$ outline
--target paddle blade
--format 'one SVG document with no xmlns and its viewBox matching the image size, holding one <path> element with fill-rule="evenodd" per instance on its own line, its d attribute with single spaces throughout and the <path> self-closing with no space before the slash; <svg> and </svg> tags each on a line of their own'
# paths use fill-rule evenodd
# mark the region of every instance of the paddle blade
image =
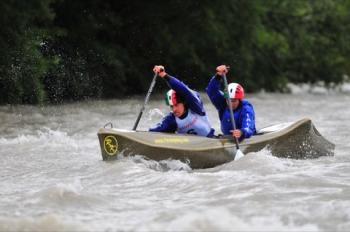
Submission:
<svg viewBox="0 0 350 232">
<path fill-rule="evenodd" d="M 240 151 L 242 150 L 238 149 L 235 155 L 234 160 L 235 161 L 236 161 L 243 157 L 245 155 Z"/>
</svg>

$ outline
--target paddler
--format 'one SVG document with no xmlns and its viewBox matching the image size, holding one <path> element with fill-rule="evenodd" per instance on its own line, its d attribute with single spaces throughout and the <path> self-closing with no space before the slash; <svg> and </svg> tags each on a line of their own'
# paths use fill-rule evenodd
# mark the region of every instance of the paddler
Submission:
<svg viewBox="0 0 350 232">
<path fill-rule="evenodd" d="M 206 91 L 211 101 L 216 108 L 218 112 L 221 125 L 221 130 L 224 135 L 231 135 L 241 140 L 245 138 L 249 138 L 256 133 L 255 122 L 255 115 L 253 105 L 248 101 L 244 99 L 244 89 L 240 84 L 236 83 L 230 83 L 228 86 L 228 90 L 230 102 L 231 106 L 232 104 L 233 113 L 236 125 L 236 130 L 233 129 L 230 117 L 230 111 L 223 93 L 220 89 L 220 86 L 222 77 L 228 73 L 228 67 L 225 65 L 221 65 L 216 68 L 216 73 L 211 79 L 206 89 Z"/>
<path fill-rule="evenodd" d="M 154 65 L 153 72 L 166 81 L 168 85 L 171 89 L 166 93 L 166 104 L 170 106 L 170 111 L 162 120 L 162 121 L 155 126 L 149 129 L 149 131 L 160 132 L 168 132 L 172 133 L 176 132 L 180 134 L 192 134 L 200 136 L 210 137 L 214 137 L 214 130 L 211 126 L 199 95 L 199 93 L 191 89 L 185 84 L 174 77 L 167 74 L 163 65 Z"/>
</svg>

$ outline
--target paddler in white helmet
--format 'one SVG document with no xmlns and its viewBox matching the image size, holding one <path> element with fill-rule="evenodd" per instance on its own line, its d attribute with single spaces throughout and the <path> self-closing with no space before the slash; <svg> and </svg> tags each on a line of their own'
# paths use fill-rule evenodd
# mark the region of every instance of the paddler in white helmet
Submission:
<svg viewBox="0 0 350 232">
<path fill-rule="evenodd" d="M 225 65 L 221 65 L 216 68 L 216 73 L 211 79 L 206 89 L 206 91 L 211 101 L 216 108 L 218 112 L 221 125 L 221 130 L 224 135 L 228 135 L 232 134 L 232 136 L 242 140 L 250 137 L 256 133 L 255 120 L 255 114 L 253 106 L 250 102 L 244 99 L 244 89 L 240 84 L 236 83 L 230 83 L 228 86 L 228 91 L 230 102 L 232 106 L 236 130 L 233 129 L 230 117 L 230 111 L 223 93 L 220 89 L 221 80 L 223 76 L 228 72 L 228 67 Z"/>
<path fill-rule="evenodd" d="M 160 123 L 149 129 L 149 131 L 158 132 L 164 132 L 184 134 L 192 134 L 200 136 L 210 137 L 214 137 L 214 130 L 211 126 L 198 92 L 192 90 L 185 84 L 174 77 L 167 74 L 163 65 L 154 65 L 153 72 L 166 81 L 168 85 L 171 89 L 166 93 L 166 104 L 170 106 L 170 112 L 164 117 Z"/>
</svg>

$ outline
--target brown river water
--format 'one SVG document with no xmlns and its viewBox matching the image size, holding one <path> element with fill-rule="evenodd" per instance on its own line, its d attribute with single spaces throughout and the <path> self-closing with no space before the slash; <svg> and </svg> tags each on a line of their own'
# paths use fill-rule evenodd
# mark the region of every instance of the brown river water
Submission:
<svg viewBox="0 0 350 232">
<path fill-rule="evenodd" d="M 336 145 L 335 156 L 309 160 L 297 160 L 276 158 L 266 149 L 248 155 L 236 162 L 231 162 L 211 169 L 193 170 L 184 163 L 176 160 L 170 160 L 158 162 L 144 159 L 140 156 L 124 158 L 111 162 L 102 161 L 97 136 L 98 129 L 108 122 L 112 122 L 115 128 L 132 129 L 139 110 L 143 103 L 143 97 L 118 100 L 90 101 L 54 106 L 0 106 L 0 231 L 350 231 L 350 93 L 321 91 L 312 93 L 302 92 L 291 94 L 248 94 L 247 99 L 253 103 L 256 111 L 256 126 L 260 128 L 277 123 L 293 121 L 306 117 L 311 119 L 321 134 Z M 144 130 L 159 121 L 168 109 L 164 104 L 162 96 L 152 95 L 138 128 Z M 202 94 L 210 120 L 218 132 L 220 127 L 215 109 Z"/>
</svg>

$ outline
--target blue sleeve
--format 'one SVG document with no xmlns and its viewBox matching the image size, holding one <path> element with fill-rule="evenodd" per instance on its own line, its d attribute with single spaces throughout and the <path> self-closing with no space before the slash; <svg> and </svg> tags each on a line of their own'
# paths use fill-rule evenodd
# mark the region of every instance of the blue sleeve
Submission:
<svg viewBox="0 0 350 232">
<path fill-rule="evenodd" d="M 156 132 L 166 132 L 173 133 L 177 130 L 177 126 L 176 122 L 175 117 L 172 113 L 170 113 L 164 117 L 161 122 L 157 124 L 153 127 L 149 129 L 149 131 Z"/>
<path fill-rule="evenodd" d="M 243 107 L 242 112 L 242 118 L 240 127 L 244 138 L 248 138 L 250 137 L 256 133 L 255 122 L 255 115 L 254 110 L 252 105 L 248 104 L 247 104 Z"/>
<path fill-rule="evenodd" d="M 210 81 L 206 89 L 206 92 L 208 96 L 212 103 L 219 112 L 219 115 L 221 121 L 222 115 L 227 106 L 226 100 L 220 91 L 220 81 L 215 77 L 217 76 L 213 76 Z"/>
<path fill-rule="evenodd" d="M 176 93 L 181 95 L 185 100 L 187 104 L 188 108 L 189 108 L 194 112 L 200 115 L 205 115 L 205 113 L 202 101 L 200 99 L 198 94 L 185 85 L 185 84 L 174 77 L 167 75 L 166 79 L 170 88 L 176 91 Z"/>
</svg>

